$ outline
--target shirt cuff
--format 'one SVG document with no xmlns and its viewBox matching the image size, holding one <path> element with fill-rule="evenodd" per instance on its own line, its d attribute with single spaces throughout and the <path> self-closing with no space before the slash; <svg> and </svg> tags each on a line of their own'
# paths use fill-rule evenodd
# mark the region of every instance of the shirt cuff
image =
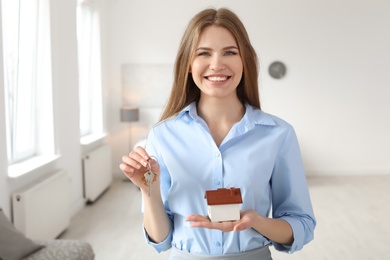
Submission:
<svg viewBox="0 0 390 260">
<path fill-rule="evenodd" d="M 286 216 L 279 218 L 288 222 L 291 227 L 293 232 L 293 236 L 294 240 L 292 245 L 284 245 L 276 243 L 273 243 L 274 248 L 279 251 L 284 252 L 291 254 L 302 249 L 305 243 L 305 233 L 304 228 L 300 220 L 299 220 L 295 218 Z"/>
<path fill-rule="evenodd" d="M 165 240 L 159 243 L 154 243 L 156 242 L 151 241 L 145 229 L 146 228 L 143 228 L 144 232 L 144 236 L 147 243 L 148 244 L 154 247 L 155 250 L 159 253 L 163 251 L 169 250 L 171 247 L 172 235 L 172 231 L 171 229 L 168 235 Z"/>
</svg>

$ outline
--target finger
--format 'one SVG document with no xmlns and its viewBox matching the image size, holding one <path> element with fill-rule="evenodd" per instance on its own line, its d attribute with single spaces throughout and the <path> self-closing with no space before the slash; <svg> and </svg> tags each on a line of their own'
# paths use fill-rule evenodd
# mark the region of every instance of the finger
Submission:
<svg viewBox="0 0 390 260">
<path fill-rule="evenodd" d="M 186 219 L 186 221 L 199 222 L 210 222 L 210 218 L 209 220 L 208 216 L 204 216 L 196 214 L 193 214 L 189 215 Z"/>
<path fill-rule="evenodd" d="M 134 154 L 132 157 L 128 156 L 123 156 L 122 158 L 122 162 L 127 165 L 127 166 L 132 168 L 135 169 L 141 169 L 142 165 L 135 159 Z"/>
<path fill-rule="evenodd" d="M 158 174 L 160 171 L 160 166 L 156 158 L 152 156 L 151 156 L 149 160 L 150 168 L 152 171 L 153 172 Z"/>
<path fill-rule="evenodd" d="M 248 228 L 246 226 L 244 223 L 240 222 L 238 222 L 235 226 L 234 224 L 233 230 L 234 232 L 241 231 Z"/>
<path fill-rule="evenodd" d="M 190 226 L 194 228 L 204 228 L 213 229 L 214 227 L 214 223 L 210 222 L 211 221 L 207 221 L 203 220 L 205 221 L 191 221 L 191 225 Z"/>
<path fill-rule="evenodd" d="M 146 151 L 145 150 L 145 149 L 140 146 L 137 146 L 134 150 L 135 152 L 139 154 L 144 161 L 148 161 L 150 157 Z"/>
<path fill-rule="evenodd" d="M 133 167 L 131 167 L 128 165 L 124 163 L 121 163 L 119 166 L 119 167 L 126 176 L 130 179 L 132 179 L 134 176 L 135 172 Z"/>
<path fill-rule="evenodd" d="M 232 226 L 228 225 L 225 224 L 227 223 L 219 222 L 201 221 L 197 222 L 193 222 L 191 223 L 191 227 L 197 228 L 201 228 L 214 229 L 223 231 L 227 232 L 232 230 Z"/>
<path fill-rule="evenodd" d="M 136 150 L 134 150 L 129 153 L 129 157 L 140 162 L 142 161 L 146 161 L 146 159 L 145 159 L 143 154 Z"/>
</svg>

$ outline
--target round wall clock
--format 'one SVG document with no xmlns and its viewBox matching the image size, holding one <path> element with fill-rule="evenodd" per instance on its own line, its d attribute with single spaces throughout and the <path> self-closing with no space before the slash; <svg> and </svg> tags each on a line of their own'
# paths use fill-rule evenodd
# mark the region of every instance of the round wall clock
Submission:
<svg viewBox="0 0 390 260">
<path fill-rule="evenodd" d="M 269 67 L 269 73 L 271 77 L 276 79 L 280 79 L 284 77 L 286 73 L 286 67 L 283 62 L 276 61 L 272 63 L 271 63 Z"/>
</svg>

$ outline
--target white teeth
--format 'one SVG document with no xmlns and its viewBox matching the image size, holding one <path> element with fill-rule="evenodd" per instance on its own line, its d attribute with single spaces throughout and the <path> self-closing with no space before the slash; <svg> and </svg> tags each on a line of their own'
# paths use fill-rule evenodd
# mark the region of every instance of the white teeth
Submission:
<svg viewBox="0 0 390 260">
<path fill-rule="evenodd" d="M 228 78 L 226 77 L 222 77 L 217 76 L 213 77 L 208 77 L 208 80 L 213 81 L 224 81 Z"/>
</svg>

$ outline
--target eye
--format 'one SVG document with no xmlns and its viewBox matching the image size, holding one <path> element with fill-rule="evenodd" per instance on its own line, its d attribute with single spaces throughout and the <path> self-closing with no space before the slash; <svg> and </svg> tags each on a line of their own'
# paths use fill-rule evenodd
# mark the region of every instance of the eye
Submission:
<svg viewBox="0 0 390 260">
<path fill-rule="evenodd" d="M 227 56 L 237 55 L 237 52 L 233 51 L 226 51 L 225 54 Z"/>
<path fill-rule="evenodd" d="M 210 56 L 210 54 L 211 53 L 207 52 L 203 51 L 205 52 L 200 52 L 196 55 L 199 56 Z"/>
</svg>

